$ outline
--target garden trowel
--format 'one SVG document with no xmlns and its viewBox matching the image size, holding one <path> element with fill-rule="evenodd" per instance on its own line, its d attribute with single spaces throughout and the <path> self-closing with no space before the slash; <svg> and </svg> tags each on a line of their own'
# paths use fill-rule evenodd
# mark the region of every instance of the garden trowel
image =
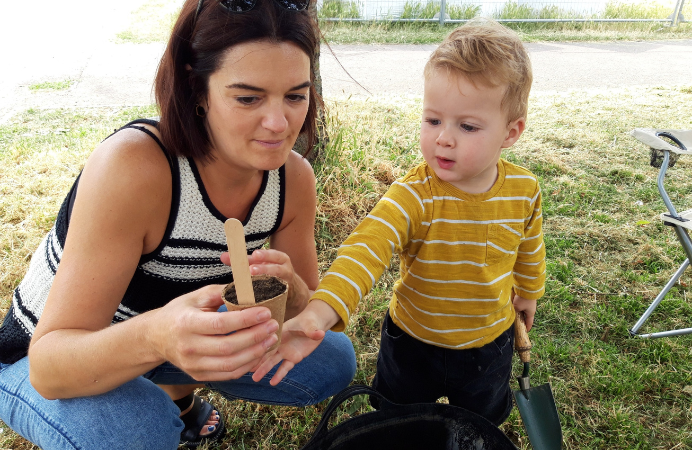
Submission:
<svg viewBox="0 0 692 450">
<path fill-rule="evenodd" d="M 513 392 L 516 404 L 519 411 L 533 449 L 538 450 L 561 450 L 562 435 L 560 422 L 552 390 L 549 383 L 534 387 L 530 386 L 529 378 L 530 350 L 532 345 L 528 337 L 524 320 L 523 312 L 517 312 L 515 324 L 515 349 L 524 365 L 522 377 L 517 377 L 520 389 Z"/>
</svg>

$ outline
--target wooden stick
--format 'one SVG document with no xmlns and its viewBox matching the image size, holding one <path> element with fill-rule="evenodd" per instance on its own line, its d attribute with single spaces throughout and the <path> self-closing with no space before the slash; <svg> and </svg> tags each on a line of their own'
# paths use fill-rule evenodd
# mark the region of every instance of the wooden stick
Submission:
<svg viewBox="0 0 692 450">
<path fill-rule="evenodd" d="M 254 294 L 247 256 L 247 251 L 245 239 L 244 229 L 241 222 L 236 219 L 228 219 L 224 225 L 229 252 L 231 265 L 238 302 L 239 305 L 251 305 L 255 304 L 255 299 Z"/>
<path fill-rule="evenodd" d="M 520 360 L 524 363 L 530 362 L 530 352 L 532 345 L 529 339 L 525 324 L 523 312 L 516 311 L 515 330 L 515 351 L 519 354 Z"/>
</svg>

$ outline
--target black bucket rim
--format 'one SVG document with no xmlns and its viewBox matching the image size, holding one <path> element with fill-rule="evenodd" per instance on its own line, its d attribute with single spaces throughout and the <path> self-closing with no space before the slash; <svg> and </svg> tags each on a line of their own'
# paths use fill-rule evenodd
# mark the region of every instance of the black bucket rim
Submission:
<svg viewBox="0 0 692 450">
<path fill-rule="evenodd" d="M 466 409 L 452 405 L 440 403 L 419 403 L 402 405 L 393 403 L 369 386 L 363 385 L 351 385 L 335 395 L 325 410 L 312 438 L 306 443 L 302 450 L 316 450 L 322 448 L 330 448 L 343 444 L 360 436 L 390 427 L 395 423 L 400 426 L 402 421 L 411 418 L 410 422 L 419 425 L 424 421 L 441 423 L 447 421 L 462 422 L 466 425 L 475 427 L 508 449 L 518 449 L 510 439 L 494 424 L 483 417 Z M 352 397 L 363 394 L 376 396 L 382 401 L 380 410 L 368 412 L 346 420 L 332 428 L 328 428 L 328 421 L 335 410 L 344 402 Z"/>
</svg>

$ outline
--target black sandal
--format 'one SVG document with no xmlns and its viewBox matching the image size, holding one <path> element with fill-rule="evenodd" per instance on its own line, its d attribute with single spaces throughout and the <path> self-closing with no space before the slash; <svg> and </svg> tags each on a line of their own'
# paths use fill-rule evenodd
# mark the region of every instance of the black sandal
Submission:
<svg viewBox="0 0 692 450">
<path fill-rule="evenodd" d="M 220 439 L 225 433 L 224 421 L 219 412 L 219 421 L 214 431 L 207 435 L 201 436 L 199 435 L 208 420 L 210 415 L 216 408 L 195 394 L 191 394 L 174 402 L 182 410 L 187 409 L 192 401 L 192 409 L 180 417 L 186 426 L 181 433 L 180 444 L 188 448 L 195 448 L 205 442 L 214 442 Z"/>
</svg>

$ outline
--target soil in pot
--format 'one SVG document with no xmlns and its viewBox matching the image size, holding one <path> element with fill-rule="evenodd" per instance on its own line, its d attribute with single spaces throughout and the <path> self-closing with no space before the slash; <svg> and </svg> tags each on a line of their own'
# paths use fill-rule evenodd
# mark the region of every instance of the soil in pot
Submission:
<svg viewBox="0 0 692 450">
<path fill-rule="evenodd" d="M 275 277 L 269 277 L 263 278 L 257 277 L 252 279 L 252 284 L 256 303 L 258 304 L 266 300 L 271 299 L 283 293 L 287 289 L 286 285 L 279 279 Z M 238 301 L 234 284 L 224 290 L 224 299 L 228 302 L 237 305 Z"/>
</svg>

